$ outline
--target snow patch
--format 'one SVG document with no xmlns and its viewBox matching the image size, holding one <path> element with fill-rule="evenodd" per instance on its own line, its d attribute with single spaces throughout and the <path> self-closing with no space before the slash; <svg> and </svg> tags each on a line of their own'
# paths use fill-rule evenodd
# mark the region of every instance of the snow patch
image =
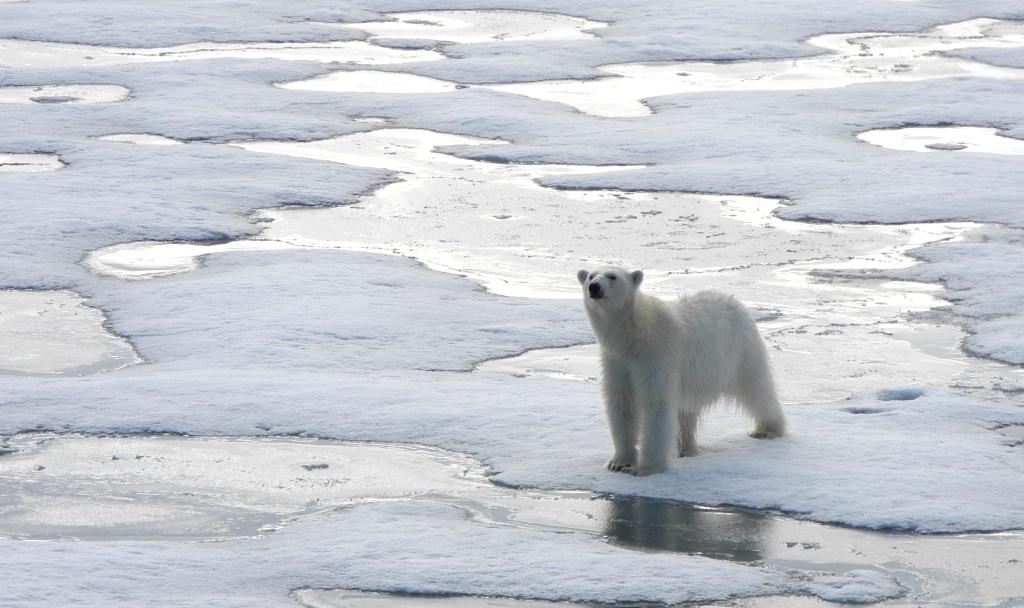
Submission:
<svg viewBox="0 0 1024 608">
<path fill-rule="evenodd" d="M 12 103 L 23 104 L 34 103 L 45 104 L 50 103 L 54 104 L 103 103 L 123 101 L 128 98 L 130 92 L 128 88 L 118 85 L 86 84 L 63 84 L 61 85 L 12 85 L 0 86 L 0 103 Z"/>
<path fill-rule="evenodd" d="M 457 89 L 457 84 L 433 78 L 398 72 L 388 72 L 368 70 L 349 71 L 333 72 L 326 75 L 309 79 L 277 84 L 279 88 L 295 90 L 324 91 L 350 93 L 391 93 L 408 94 L 419 93 L 423 94 L 447 92 Z"/>
<path fill-rule="evenodd" d="M 110 141 L 128 143 L 140 145 L 182 145 L 184 142 L 163 136 L 154 134 L 136 133 L 125 133 L 123 134 L 114 134 L 101 136 L 96 139 L 106 141 Z"/>
<path fill-rule="evenodd" d="M 388 13 L 389 20 L 353 23 L 324 24 L 363 30 L 378 38 L 429 40 L 460 43 L 502 42 L 552 40 L 576 40 L 593 38 L 594 34 L 588 31 L 607 27 L 607 23 L 555 13 L 508 10 L 432 10 L 394 13 Z"/>
<path fill-rule="evenodd" d="M 233 43 L 192 43 L 168 47 L 142 48 L 107 47 L 98 45 L 66 44 L 27 40 L 7 39 L 0 41 L 0 53 L 6 66 L 13 68 L 71 68 L 159 62 L 232 58 L 239 59 L 274 59 L 291 61 L 342 62 L 370 65 L 439 60 L 445 57 L 439 53 L 431 50 L 416 50 L 388 48 L 361 41 Z"/>
<path fill-rule="evenodd" d="M 995 128 L 960 126 L 942 126 L 938 127 L 911 127 L 869 130 L 858 134 L 858 138 L 866 142 L 883 147 L 898 150 L 922 152 L 949 151 L 1014 155 L 1024 155 L 1024 140 L 1017 139 L 1000 135 L 1000 130 Z"/>
<path fill-rule="evenodd" d="M 59 169 L 66 166 L 56 154 L 40 153 L 0 153 L 0 172 L 28 172 L 51 171 Z"/>
<path fill-rule="evenodd" d="M 297 248 L 297 246 L 274 240 L 239 240 L 213 244 L 178 243 L 174 242 L 137 242 L 106 247 L 89 253 L 83 261 L 84 265 L 98 275 L 130 280 L 147 279 L 162 277 L 193 270 L 199 267 L 200 258 L 212 254 L 236 251 L 265 251 Z"/>
</svg>

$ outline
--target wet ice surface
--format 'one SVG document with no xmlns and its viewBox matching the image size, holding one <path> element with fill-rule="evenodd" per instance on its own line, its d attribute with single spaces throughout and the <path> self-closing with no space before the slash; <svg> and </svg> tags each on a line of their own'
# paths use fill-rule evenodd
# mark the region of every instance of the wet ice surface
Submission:
<svg viewBox="0 0 1024 608">
<path fill-rule="evenodd" d="M 197 43 L 158 48 L 124 48 L 8 39 L 0 41 L 0 64 L 10 68 L 24 68 L 79 67 L 228 58 L 273 59 L 297 61 L 346 62 L 361 64 L 382 64 L 436 60 L 444 57 L 438 53 L 430 50 L 393 49 L 358 41 L 312 42 L 222 43 Z"/>
<path fill-rule="evenodd" d="M 102 136 L 96 138 L 101 140 L 135 144 L 142 145 L 180 145 L 185 143 L 177 140 L 159 135 L 151 134 L 136 134 L 126 133 L 124 134 L 114 134 Z"/>
<path fill-rule="evenodd" d="M 784 399 L 803 403 L 837 400 L 885 383 L 953 383 L 986 391 L 1020 380 L 1020 370 L 963 356 L 956 347 L 963 333 L 929 311 L 942 304 L 935 286 L 895 281 L 820 280 L 814 273 L 853 269 L 896 269 L 916 263 L 905 252 L 928 243 L 958 240 L 980 226 L 968 223 L 910 224 L 895 226 L 812 224 L 781 220 L 772 215 L 782 202 L 770 198 L 604 190 L 558 190 L 539 186 L 534 179 L 549 175 L 614 171 L 626 168 L 498 163 L 469 160 L 438 152 L 439 146 L 495 144 L 489 140 L 412 129 L 382 129 L 314 142 L 257 142 L 236 144 L 254 152 L 275 153 L 399 171 L 399 180 L 362 197 L 356 204 L 322 209 L 270 209 L 259 215 L 270 222 L 259 239 L 216 244 L 138 243 L 111 246 L 91 253 L 84 263 L 97 274 L 125 279 L 153 278 L 196 269 L 200 256 L 239 250 L 273 250 L 293 247 L 336 248 L 409 256 L 434 269 L 465 275 L 499 295 L 578 298 L 573 276 L 578 268 L 612 262 L 646 269 L 646 289 L 667 297 L 702 288 L 723 288 L 776 317 L 761 323 L 780 376 Z M 593 379 L 596 375 L 596 348 L 582 346 L 485 364 L 483 369 Z M 807 357 L 811 352 L 826 352 L 828 357 Z M 607 260 L 609 248 L 618 258 Z"/>
<path fill-rule="evenodd" d="M 116 102 L 125 100 L 130 93 L 128 88 L 118 85 L 94 84 L 70 84 L 66 85 L 14 85 L 0 86 L 0 104 L 9 103 L 71 104 Z"/>
<path fill-rule="evenodd" d="M 389 13 L 390 20 L 355 23 L 338 23 L 341 27 L 363 30 L 379 38 L 430 40 L 459 43 L 502 42 L 529 40 L 567 40 L 593 38 L 593 34 L 587 31 L 607 27 L 606 23 L 556 13 L 504 10 L 434 10 L 394 13 Z"/>
<path fill-rule="evenodd" d="M 279 84 L 283 89 L 360 93 L 387 93 L 410 94 L 439 93 L 456 90 L 457 84 L 447 81 L 413 74 L 367 70 L 333 72 L 326 75 L 309 79 Z"/>
<path fill-rule="evenodd" d="M 62 168 L 66 165 L 61 161 L 58 155 L 42 153 L 20 153 L 16 154 L 12 153 L 0 153 L 0 172 L 27 172 L 50 171 Z"/>
<path fill-rule="evenodd" d="M 935 127 L 909 127 L 866 131 L 857 135 L 859 139 L 875 145 L 898 150 L 921 152 L 933 152 L 956 151 L 995 154 L 1024 155 L 1024 140 L 999 135 L 1000 130 L 995 128 L 960 126 L 937 126 Z"/>
<path fill-rule="evenodd" d="M 983 18 L 939 26 L 914 35 L 883 33 L 828 34 L 813 37 L 806 42 L 823 50 L 823 54 L 806 58 L 766 61 L 702 62 L 696 61 L 610 65 L 598 68 L 606 77 L 588 81 L 572 80 L 492 85 L 487 88 L 565 104 L 585 113 L 611 117 L 637 117 L 652 113 L 643 100 L 666 95 L 712 91 L 778 90 L 832 88 L 875 82 L 904 82 L 966 76 L 1006 79 L 1024 78 L 1024 70 L 996 66 L 964 59 L 945 56 L 941 52 L 967 48 L 1010 48 L 1024 46 L 1024 23 Z"/>
<path fill-rule="evenodd" d="M 113 370 L 137 363 L 139 359 L 131 345 L 124 339 L 108 332 L 103 325 L 104 319 L 101 312 L 85 305 L 82 299 L 73 293 L 65 291 L 0 290 L 0 374 L 50 375 L 54 374 L 75 375 Z"/>
<path fill-rule="evenodd" d="M 448 593 L 486 592 L 534 597 L 630 598 L 629 590 L 607 591 L 607 583 L 654 556 L 690 554 L 736 564 L 844 572 L 893 573 L 913 601 L 947 605 L 1013 603 L 1019 596 L 1020 533 L 926 537 L 866 532 L 799 521 L 767 512 L 697 507 L 670 501 L 508 489 L 487 484 L 480 464 L 460 455 L 427 448 L 274 438 L 95 437 L 19 435 L 0 444 L 0 537 L 147 541 L 143 544 L 6 542 L 16 565 L 57 546 L 40 564 L 85 580 L 76 569 L 61 570 L 62 553 L 108 574 L 129 572 L 142 555 L 170 551 L 170 581 L 193 581 L 175 568 L 188 561 L 206 569 L 243 561 L 266 550 L 286 572 L 272 594 L 301 584 L 330 586 L 341 573 L 411 554 L 413 561 L 364 579 L 364 589 L 379 589 L 382 580 L 398 588 Z M 256 218 L 269 224 L 257 239 L 204 243 L 136 241 L 91 252 L 85 265 L 102 276 L 124 279 L 158 278 L 198 270 L 209 254 L 303 248 L 332 248 L 403 255 L 438 270 L 465 275 L 496 293 L 529 298 L 576 298 L 573 276 L 578 266 L 611 261 L 650 269 L 649 289 L 667 298 L 696 288 L 718 287 L 732 291 L 756 308 L 788 401 L 815 404 L 867 391 L 873 396 L 840 409 L 851 425 L 929 415 L 927 384 L 952 385 L 988 396 L 1012 395 L 1021 383 L 1020 370 L 967 357 L 957 347 L 963 336 L 942 311 L 937 286 L 820 274 L 827 270 L 900 269 L 912 264 L 908 250 L 931 243 L 982 241 L 987 228 L 969 223 L 886 226 L 801 224 L 779 220 L 771 213 L 782 201 L 770 198 L 608 190 L 561 191 L 540 187 L 534 179 L 567 174 L 613 172 L 622 168 L 473 162 L 433 150 L 436 145 L 492 145 L 495 141 L 403 128 L 320 141 L 238 143 L 248 150 L 400 171 L 397 182 L 365 195 L 354 205 L 320 210 L 268 209 Z M 606 65 L 615 78 L 571 84 L 527 83 L 527 94 L 610 116 L 643 116 L 645 97 L 690 91 L 805 88 L 961 76 L 1018 79 L 1020 71 L 934 54 L 947 49 L 1021 46 L 1020 23 L 983 19 L 940 27 L 920 35 L 844 34 L 812 39 L 833 54 L 793 61 Z M 0 47 L 20 67 L 90 66 L 206 58 L 263 58 L 381 63 L 441 58 L 432 51 L 401 51 L 364 43 L 193 44 L 155 49 L 4 41 Z M 591 38 L 601 23 L 573 17 L 513 11 L 432 11 L 393 14 L 394 21 L 336 24 L 384 37 L 464 43 Z M 509 574 L 503 554 L 497 571 L 480 571 L 444 551 L 473 535 L 542 532 L 524 545 L 545 557 L 594 550 L 575 535 L 637 553 L 603 554 L 603 564 L 622 563 L 581 593 L 572 579 L 532 588 L 544 567 L 528 576 Z M 486 362 L 468 382 L 536 375 L 591 382 L 596 375 L 594 346 L 577 346 Z M 296 91 L 441 93 L 458 87 L 452 82 L 397 72 L 342 71 L 278 85 Z M 356 592 L 300 588 L 293 598 L 310 606 L 391 605 L 541 606 L 546 604 L 499 598 L 407 598 Z M 993 133 L 945 132 L 922 144 L 927 151 L 985 151 Z M 0 98 L 55 104 L 124 99 L 87 98 L 86 90 L 33 87 L 34 97 L 0 87 Z M 1024 426 L 978 412 L 976 421 L 1008 450 L 1020 448 Z M 751 571 L 732 571 L 720 598 L 755 593 L 815 593 L 807 588 L 744 586 Z M 466 526 L 433 539 L 418 563 L 415 538 L 447 523 L 446 509 L 457 508 Z M 881 587 L 843 580 L 830 600 L 882 598 Z M 788 596 L 731 602 L 746 606 L 823 605 L 822 600 Z M 182 144 L 158 135 L 119 133 L 97 139 L 134 144 Z M 260 403 L 231 403 L 217 432 L 246 415 Z M 249 580 L 226 577 L 233 592 L 260 587 L 258 566 Z M 141 375 L 140 408 L 161 391 Z M 670 569 L 672 576 L 713 586 L 710 579 Z M 505 542 L 491 542 L 476 559 L 485 562 Z M 961 447 L 949 434 L 933 434 L 955 452 Z M 967 455 L 1002 461 L 1007 454 L 987 451 Z M 97 312 L 83 332 L 103 330 Z M 675 589 L 653 599 L 679 599 Z M 602 243 L 587 237 L 599 225 Z M 451 577 L 471 571 L 469 584 Z M 813 426 L 805 423 L 802 450 Z"/>
<path fill-rule="evenodd" d="M 564 608 L 569 604 L 557 602 L 544 602 L 506 598 L 492 598 L 445 596 L 420 596 L 400 594 L 389 594 L 343 590 L 301 589 L 293 592 L 293 597 L 304 606 L 311 608 L 371 608 L 400 606 L 404 608 L 441 608 L 445 607 L 462 608 Z"/>
<path fill-rule="evenodd" d="M 108 437 L 38 434 L 22 434 L 3 441 L 0 457 L 0 537 L 28 539 L 134 540 L 215 539 L 273 534 L 299 521 L 310 522 L 340 507 L 399 501 L 444 504 L 463 510 L 476 526 L 508 526 L 552 532 L 575 532 L 645 552 L 681 552 L 734 562 L 813 571 L 855 572 L 885 564 L 915 600 L 992 602 L 1015 596 L 1015 561 L 1023 539 L 1018 534 L 945 536 L 934 537 L 870 532 L 798 521 L 776 514 L 727 508 L 710 508 L 643 498 L 597 496 L 584 492 L 547 492 L 504 488 L 487 483 L 483 467 L 477 461 L 455 453 L 419 446 L 355 443 L 279 437 L 193 438 L 167 435 Z M 312 607 L 351 606 L 438 604 L 441 599 L 414 599 L 340 590 L 299 590 L 294 597 Z M 479 606 L 520 605 L 504 599 L 461 598 L 454 605 Z"/>
<path fill-rule="evenodd" d="M 116 245 L 98 250 L 89 254 L 83 264 L 99 274 L 128 280 L 156 278 L 189 271 L 198 268 L 202 257 L 210 254 L 237 251 L 257 251 L 293 248 L 295 246 L 282 242 L 269 240 L 257 241 L 242 240 L 213 244 L 139 242 L 122 245 Z"/>
<path fill-rule="evenodd" d="M 214 538 L 265 534 L 289 518 L 356 502 L 425 495 L 467 485 L 483 495 L 486 485 L 477 480 L 471 483 L 466 476 L 469 469 L 479 478 L 480 466 L 457 454 L 424 448 L 279 438 L 235 438 L 209 439 L 166 436 L 89 437 L 32 434 L 16 436 L 4 446 L 18 452 L 0 459 L 0 535 L 12 538 L 73 538 L 99 540 L 161 538 Z"/>
</svg>

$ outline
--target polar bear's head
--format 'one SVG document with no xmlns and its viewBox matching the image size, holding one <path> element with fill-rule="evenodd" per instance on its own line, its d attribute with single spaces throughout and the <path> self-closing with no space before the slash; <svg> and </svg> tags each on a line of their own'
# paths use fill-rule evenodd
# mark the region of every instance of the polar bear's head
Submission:
<svg viewBox="0 0 1024 608">
<path fill-rule="evenodd" d="M 639 270 L 631 272 L 619 267 L 603 267 L 596 270 L 581 270 L 577 273 L 577 277 L 582 287 L 584 300 L 588 308 L 594 307 L 601 309 L 621 309 L 632 305 L 640 285 L 643 280 L 643 272 Z"/>
</svg>

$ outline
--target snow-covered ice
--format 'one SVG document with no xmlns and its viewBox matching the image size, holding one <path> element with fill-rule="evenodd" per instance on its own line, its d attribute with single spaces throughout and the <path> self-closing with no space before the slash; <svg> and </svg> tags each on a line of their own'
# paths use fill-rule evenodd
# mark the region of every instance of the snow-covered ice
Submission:
<svg viewBox="0 0 1024 608">
<path fill-rule="evenodd" d="M 0 508 L 5 560 L 0 604 L 325 605 L 360 591 L 588 602 L 865 602 L 906 595 L 892 603 L 1013 605 L 1023 593 L 1009 581 L 1021 542 L 1021 378 L 1024 283 L 1017 280 L 1024 222 L 1019 157 L 1004 151 L 1021 138 L 1021 10 L 1006 1 L 836 4 L 723 2 L 467 3 L 254 0 L 245 7 L 189 0 L 140 11 L 132 3 L 35 0 L 0 7 L 1 158 L 43 154 L 50 171 L 2 171 L 7 220 L 0 228 L 0 294 L 64 299 L 68 306 L 3 303 L 5 365 L 38 351 L 34 369 L 0 375 L 0 492 L 19 499 Z M 755 309 L 778 370 L 794 433 L 779 442 L 746 438 L 747 422 L 728 409 L 716 411 L 701 431 L 702 452 L 655 479 L 632 479 L 602 470 L 608 449 L 590 333 L 574 292 L 577 267 L 603 261 L 645 266 L 659 296 L 710 286 L 735 292 Z M 66 349 L 61 343 L 120 344 L 125 356 L 116 366 L 97 348 Z M 582 91 L 569 105 L 544 101 L 562 89 Z M 750 507 L 702 510 L 677 501 Z"/>
</svg>

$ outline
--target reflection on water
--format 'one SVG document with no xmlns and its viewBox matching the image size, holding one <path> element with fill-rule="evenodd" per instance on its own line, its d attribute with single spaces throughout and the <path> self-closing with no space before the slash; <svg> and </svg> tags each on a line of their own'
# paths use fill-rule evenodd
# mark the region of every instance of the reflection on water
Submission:
<svg viewBox="0 0 1024 608">
<path fill-rule="evenodd" d="M 709 508 L 672 501 L 635 497 L 607 497 L 609 509 L 603 533 L 615 544 L 649 550 L 660 550 L 696 554 L 712 558 L 741 562 L 754 562 L 763 559 L 762 543 L 769 535 L 772 520 L 764 513 L 734 509 Z"/>
</svg>

